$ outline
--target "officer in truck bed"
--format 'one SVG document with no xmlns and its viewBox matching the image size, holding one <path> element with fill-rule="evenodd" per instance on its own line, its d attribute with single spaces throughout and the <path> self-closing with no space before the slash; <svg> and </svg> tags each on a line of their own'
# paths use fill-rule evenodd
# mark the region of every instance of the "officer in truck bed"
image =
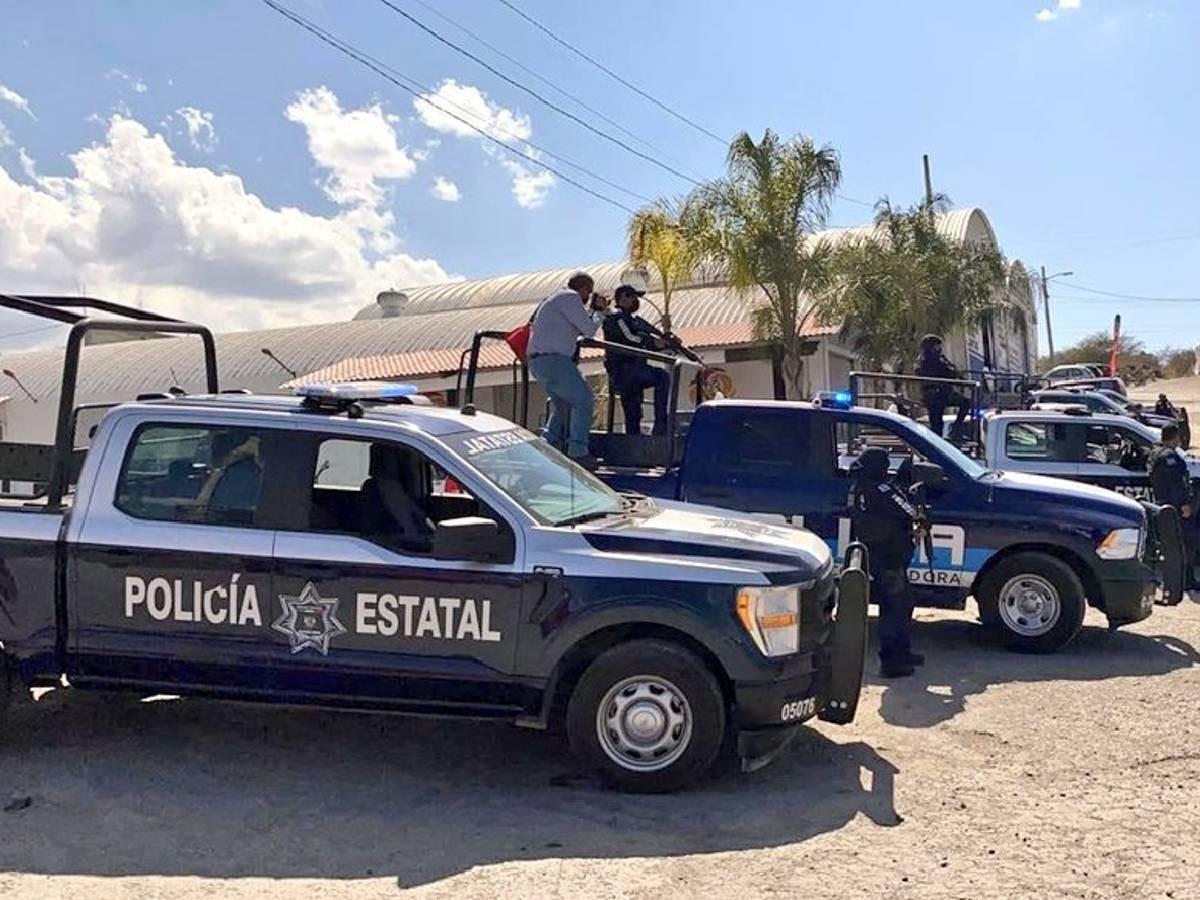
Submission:
<svg viewBox="0 0 1200 900">
<path fill-rule="evenodd" d="M 909 676 L 924 660 L 924 656 L 912 652 L 910 634 L 913 603 L 908 583 L 908 566 L 914 550 L 914 527 L 920 515 L 902 486 L 890 480 L 888 475 L 889 455 L 883 447 L 864 449 L 849 470 L 854 482 L 851 495 L 856 536 L 868 547 L 873 597 L 879 605 L 879 649 L 882 675 L 889 678 Z"/>
<path fill-rule="evenodd" d="M 654 392 L 654 435 L 666 434 L 670 379 L 666 371 L 650 365 L 646 359 L 610 350 L 606 351 L 605 366 L 614 389 L 621 400 L 627 434 L 639 434 L 645 388 L 652 388 Z M 643 292 L 630 285 L 624 284 L 617 288 L 614 294 L 615 311 L 605 318 L 603 326 L 604 339 L 608 342 L 642 350 L 657 351 L 667 348 L 666 336 L 645 319 L 636 315 Z"/>
</svg>

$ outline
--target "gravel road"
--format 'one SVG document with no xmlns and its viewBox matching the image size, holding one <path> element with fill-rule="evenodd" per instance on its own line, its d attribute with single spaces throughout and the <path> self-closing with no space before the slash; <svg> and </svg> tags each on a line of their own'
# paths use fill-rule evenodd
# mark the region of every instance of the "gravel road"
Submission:
<svg viewBox="0 0 1200 900">
<path fill-rule="evenodd" d="M 930 661 L 918 678 L 870 685 L 856 724 L 808 729 L 777 763 L 750 776 L 727 770 L 694 790 L 673 796 L 631 797 L 604 791 L 576 772 L 556 739 L 503 726 L 445 722 L 55 691 L 13 714 L 0 754 L 0 898 L 225 898 L 641 897 L 1100 898 L 1200 898 L 1200 605 L 1185 602 L 1127 630 L 1109 634 L 1096 616 L 1068 651 L 1045 657 L 1013 655 L 987 644 L 969 614 L 923 614 L 915 634 Z"/>
</svg>

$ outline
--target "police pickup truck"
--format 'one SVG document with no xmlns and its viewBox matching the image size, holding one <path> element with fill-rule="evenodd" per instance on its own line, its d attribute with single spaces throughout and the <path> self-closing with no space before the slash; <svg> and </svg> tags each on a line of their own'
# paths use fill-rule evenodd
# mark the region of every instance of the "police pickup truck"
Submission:
<svg viewBox="0 0 1200 900">
<path fill-rule="evenodd" d="M 728 509 L 769 521 L 787 522 L 814 531 L 838 554 L 852 543 L 849 465 L 866 445 L 888 447 L 894 472 L 906 458 L 914 462 L 932 510 L 932 559 L 918 547 L 908 572 L 915 599 L 924 606 L 961 609 L 973 594 L 983 622 L 1016 651 L 1051 652 L 1069 643 L 1079 631 L 1089 604 L 1103 612 L 1113 628 L 1149 617 L 1159 580 L 1146 561 L 1147 513 L 1139 503 L 1095 487 L 1062 480 L 989 469 L 919 423 L 897 414 L 856 404 L 850 392 L 835 393 L 813 402 L 719 400 L 702 403 L 692 414 L 675 413 L 687 361 L 670 355 L 588 340 L 579 343 L 644 359 L 669 370 L 671 425 L 666 436 L 619 434 L 615 428 L 611 390 L 607 428 L 592 433 L 591 452 L 602 462 L 597 475 L 616 490 Z M 466 363 L 468 396 L 471 392 L 482 341 L 504 335 L 479 333 Z"/>
<path fill-rule="evenodd" d="M 215 359 L 210 359 L 209 395 L 147 397 L 106 411 L 83 458 L 72 447 L 74 383 L 64 381 L 54 472 L 33 471 L 47 455 L 37 447 L 0 446 L 10 480 L 44 483 L 33 498 L 0 501 L 0 688 L 70 685 L 425 714 L 504 719 L 536 729 L 561 724 L 580 759 L 623 788 L 640 792 L 674 790 L 702 776 L 729 739 L 750 769 L 771 759 L 807 718 L 849 722 L 857 705 L 865 650 L 867 586 L 862 548 L 851 548 L 839 575 L 827 546 L 810 532 L 619 494 L 518 426 L 482 412 L 433 408 L 404 385 L 311 386 L 295 398 L 217 392 Z M 80 325 L 68 346 L 68 373 L 78 368 Z M 451 478 L 454 491 L 435 490 Z"/>
</svg>

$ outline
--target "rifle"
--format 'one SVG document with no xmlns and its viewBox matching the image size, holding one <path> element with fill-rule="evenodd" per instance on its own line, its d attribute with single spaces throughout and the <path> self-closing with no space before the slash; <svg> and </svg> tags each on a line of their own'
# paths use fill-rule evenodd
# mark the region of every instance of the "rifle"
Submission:
<svg viewBox="0 0 1200 900">
<path fill-rule="evenodd" d="M 934 575 L 932 529 L 931 512 L 926 497 L 926 490 L 924 482 L 915 482 L 909 489 L 909 498 L 916 511 L 916 516 L 913 523 L 914 533 L 919 541 L 926 556 L 928 568 L 932 579 Z"/>
</svg>

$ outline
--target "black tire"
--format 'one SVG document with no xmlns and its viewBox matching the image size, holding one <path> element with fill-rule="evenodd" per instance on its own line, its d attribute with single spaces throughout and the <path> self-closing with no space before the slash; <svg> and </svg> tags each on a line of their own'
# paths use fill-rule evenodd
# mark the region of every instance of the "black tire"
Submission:
<svg viewBox="0 0 1200 900">
<path fill-rule="evenodd" d="M 692 651 L 667 640 L 646 639 L 621 644 L 607 650 L 590 663 L 572 692 L 566 712 L 566 730 L 571 749 L 584 765 L 599 772 L 606 781 L 622 790 L 639 793 L 672 792 L 698 779 L 709 770 L 721 750 L 726 728 L 726 705 L 719 683 L 704 663 Z M 642 754 L 642 745 L 619 739 L 626 734 L 624 720 L 616 716 L 622 696 L 626 703 L 641 704 L 651 723 L 661 714 L 662 738 L 671 749 Z M 605 705 L 613 723 L 601 737 L 601 705 Z M 625 681 L 630 683 L 606 702 L 606 697 Z M 674 716 L 687 724 L 667 727 Z M 663 687 L 674 688 L 675 696 Z"/>
<path fill-rule="evenodd" d="M 1052 653 L 1067 645 L 1081 629 L 1086 609 L 1085 591 L 1079 577 L 1069 565 L 1056 557 L 1040 552 L 1022 552 L 1002 560 L 986 574 L 975 593 L 981 620 L 1012 650 L 1031 653 Z M 1045 606 L 1022 609 L 1014 592 L 1028 589 L 1032 596 L 1054 597 L 1058 613 L 1051 615 Z"/>
</svg>

